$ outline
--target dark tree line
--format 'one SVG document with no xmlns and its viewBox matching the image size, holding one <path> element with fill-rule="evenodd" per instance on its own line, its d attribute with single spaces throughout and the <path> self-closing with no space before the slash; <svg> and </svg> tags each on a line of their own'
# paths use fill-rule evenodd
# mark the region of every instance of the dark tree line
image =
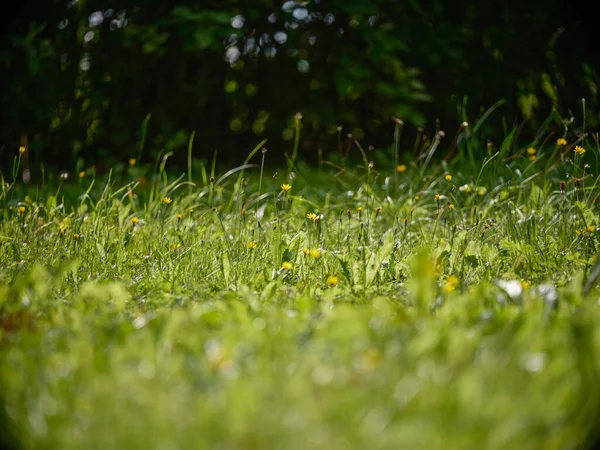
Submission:
<svg viewBox="0 0 600 450">
<path fill-rule="evenodd" d="M 303 152 L 308 159 L 319 149 L 336 151 L 338 127 L 375 146 L 389 145 L 393 133 L 392 115 L 401 118 L 409 127 L 435 131 L 437 120 L 449 133 L 464 120 L 473 120 L 500 99 L 507 100 L 486 125 L 490 136 L 502 132 L 502 115 L 510 125 L 526 119 L 534 125 L 545 119 L 552 107 L 581 116 L 580 97 L 586 97 L 588 125 L 593 126 L 598 122 L 597 86 L 598 78 L 590 16 L 576 4 L 535 0 L 527 2 L 512 0 L 482 2 L 427 0 L 386 1 L 382 0 L 283 2 L 277 5 L 268 1 L 145 1 L 51 0 L 43 2 L 21 2 L 6 20 L 0 53 L 1 100 L 0 145 L 3 165 L 8 168 L 18 147 L 26 142 L 32 167 L 41 162 L 61 168 L 73 168 L 76 162 L 99 165 L 138 156 L 149 162 L 160 152 L 175 151 L 174 161 L 183 160 L 190 133 L 195 130 L 195 156 L 208 158 L 217 148 L 222 158 L 238 162 L 265 136 L 277 156 L 289 150 L 296 111 L 303 112 Z"/>
</svg>

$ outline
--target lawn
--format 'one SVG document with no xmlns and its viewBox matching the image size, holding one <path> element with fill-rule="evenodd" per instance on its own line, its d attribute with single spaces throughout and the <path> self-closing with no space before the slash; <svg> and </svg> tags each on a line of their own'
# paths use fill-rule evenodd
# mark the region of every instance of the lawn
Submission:
<svg viewBox="0 0 600 450">
<path fill-rule="evenodd" d="M 30 185 L 21 183 L 21 154 L 15 150 L 15 169 L 4 177 L 0 203 L 0 392 L 6 426 L 3 435 L 25 449 L 441 449 L 586 449 L 593 445 L 600 416 L 600 309 L 596 284 L 584 292 L 585 281 L 593 281 L 598 250 L 598 143 L 572 123 L 565 123 L 562 136 L 541 131 L 533 142 L 520 142 L 515 129 L 496 143 L 486 142 L 477 132 L 477 124 L 455 144 L 434 139 L 412 155 L 412 143 L 401 145 L 398 132 L 391 149 L 365 149 L 355 141 L 350 155 L 328 154 L 313 167 L 302 162 L 293 151 L 289 164 L 276 170 L 263 165 L 275 148 L 261 154 L 261 143 L 238 168 L 195 161 L 179 172 L 164 158 L 155 166 L 131 161 L 106 174 L 96 174 L 92 167 Z"/>
</svg>

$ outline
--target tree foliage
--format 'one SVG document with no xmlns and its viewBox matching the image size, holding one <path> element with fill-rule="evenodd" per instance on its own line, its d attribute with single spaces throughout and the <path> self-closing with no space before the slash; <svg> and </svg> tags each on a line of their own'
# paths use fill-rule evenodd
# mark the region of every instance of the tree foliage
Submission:
<svg viewBox="0 0 600 450">
<path fill-rule="evenodd" d="M 197 155 L 207 155 L 217 148 L 234 159 L 247 152 L 261 137 L 269 137 L 271 146 L 281 146 L 293 136 L 293 114 L 302 110 L 305 151 L 334 148 L 338 127 L 378 146 L 390 141 L 391 117 L 395 115 L 414 127 L 434 127 L 438 118 L 444 127 L 472 118 L 502 98 L 507 98 L 502 114 L 513 120 L 544 118 L 552 106 L 575 108 L 580 96 L 587 96 L 588 120 L 597 121 L 596 87 L 597 73 L 589 61 L 586 44 L 577 41 L 581 34 L 561 4 L 535 0 L 525 3 L 515 0 L 478 3 L 462 0 L 448 4 L 439 0 L 390 2 L 381 0 L 286 2 L 195 1 L 183 0 L 176 2 L 140 1 L 55 0 L 24 9 L 7 23 L 9 32 L 0 59 L 6 91 L 0 100 L 4 116 L 0 129 L 4 163 L 8 161 L 23 134 L 27 136 L 32 159 L 72 164 L 79 159 L 90 161 L 124 159 L 139 154 L 139 126 L 150 115 L 144 156 L 186 147 L 191 130 L 196 131 Z"/>
</svg>

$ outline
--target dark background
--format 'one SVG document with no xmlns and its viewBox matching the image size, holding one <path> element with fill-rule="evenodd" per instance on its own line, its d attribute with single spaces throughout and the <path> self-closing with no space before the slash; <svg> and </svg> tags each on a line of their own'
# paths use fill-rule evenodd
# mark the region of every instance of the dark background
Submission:
<svg viewBox="0 0 600 450">
<path fill-rule="evenodd" d="M 194 158 L 211 158 L 216 149 L 221 163 L 238 164 L 263 137 L 268 138 L 269 162 L 279 165 L 291 151 L 295 112 L 302 111 L 301 156 L 313 162 L 320 148 L 325 154 L 338 151 L 338 125 L 343 139 L 350 132 L 366 146 L 388 147 L 393 139 L 393 115 L 405 121 L 401 151 L 410 151 L 419 126 L 429 138 L 440 128 L 451 137 L 462 120 L 473 123 L 498 100 L 506 100 L 486 121 L 480 131 L 492 140 L 501 140 L 505 131 L 525 121 L 532 135 L 555 107 L 559 114 L 582 120 L 581 97 L 586 97 L 586 126 L 594 128 L 599 120 L 596 90 L 600 82 L 593 30 L 594 15 L 583 2 L 536 0 L 452 1 L 313 0 L 307 3 L 256 1 L 77 1 L 49 0 L 5 5 L 0 44 L 0 166 L 10 168 L 20 145 L 27 144 L 27 160 L 35 177 L 42 162 L 48 170 L 77 170 L 94 164 L 100 171 L 141 154 L 141 163 L 153 164 L 158 154 L 174 151 L 170 163 L 185 165 L 190 132 L 195 131 Z"/>
</svg>

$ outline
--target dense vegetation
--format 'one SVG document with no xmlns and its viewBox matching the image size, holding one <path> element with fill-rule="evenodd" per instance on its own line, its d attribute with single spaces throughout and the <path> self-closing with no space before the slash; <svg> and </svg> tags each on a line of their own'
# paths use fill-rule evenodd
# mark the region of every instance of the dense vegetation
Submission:
<svg viewBox="0 0 600 450">
<path fill-rule="evenodd" d="M 442 130 L 453 130 L 463 121 L 473 122 L 483 111 L 500 101 L 498 119 L 486 121 L 483 132 L 492 137 L 505 129 L 500 117 L 505 117 L 509 129 L 523 121 L 532 121 L 536 130 L 553 106 L 567 115 L 581 115 L 581 98 L 586 98 L 585 109 L 589 126 L 598 125 L 598 66 L 591 49 L 595 49 L 593 18 L 578 3 L 537 0 L 526 2 L 512 0 L 482 2 L 433 0 L 393 2 L 378 0 L 287 2 L 193 1 L 159 2 L 79 0 L 57 0 L 35 3 L 17 2 L 22 11 L 6 16 L 0 59 L 2 84 L 0 133 L 1 165 L 9 169 L 15 148 L 26 145 L 33 178 L 41 179 L 41 163 L 46 169 L 79 171 L 79 166 L 95 164 L 104 174 L 115 161 L 125 162 L 139 153 L 140 144 L 145 147 L 146 162 L 152 163 L 160 152 L 175 151 L 173 162 L 185 167 L 185 148 L 192 132 L 197 132 L 196 155 L 210 160 L 215 149 L 234 166 L 241 163 L 251 142 L 266 137 L 279 155 L 270 157 L 271 164 L 285 162 L 281 154 L 291 146 L 296 111 L 303 112 L 304 139 L 301 154 L 316 162 L 320 148 L 326 153 L 336 150 L 339 126 L 343 137 L 350 134 L 379 148 L 389 142 L 390 119 L 394 114 L 407 124 L 404 134 L 416 135 L 418 126 L 432 139 L 440 121 Z"/>
<path fill-rule="evenodd" d="M 168 154 L 155 167 L 134 161 L 101 177 L 90 167 L 32 187 L 21 182 L 23 153 L 16 153 L 13 173 L 2 182 L 0 232 L 0 390 L 9 431 L 24 449 L 44 448 L 395 449 L 401 448 L 584 449 L 594 444 L 600 413 L 600 346 L 598 289 L 581 290 L 585 280 L 594 281 L 598 244 L 598 141 L 581 119 L 563 120 L 553 114 L 533 141 L 523 141 L 515 128 L 492 144 L 482 134 L 480 122 L 465 126 L 453 141 L 405 142 L 399 121 L 391 150 L 365 149 L 354 139 L 347 153 L 331 155 L 314 168 L 293 157 L 275 173 L 261 164 L 272 155 L 259 144 L 237 168 L 191 161 L 185 173 L 170 169 Z M 408 159 L 399 149 L 415 147 L 417 153 Z"/>
</svg>

